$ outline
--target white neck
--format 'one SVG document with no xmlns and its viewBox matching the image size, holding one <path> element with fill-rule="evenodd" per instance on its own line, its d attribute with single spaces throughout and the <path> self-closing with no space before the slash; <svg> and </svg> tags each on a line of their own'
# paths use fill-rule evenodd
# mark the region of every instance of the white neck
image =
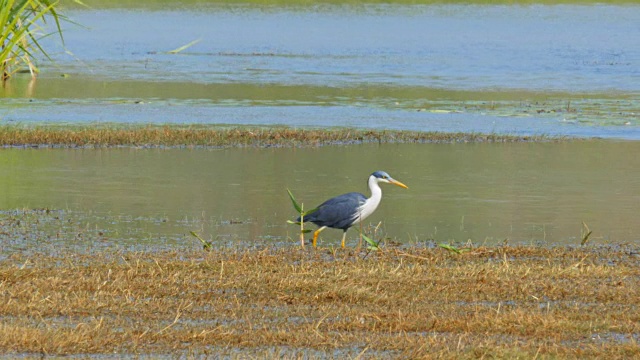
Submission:
<svg viewBox="0 0 640 360">
<path fill-rule="evenodd" d="M 359 220 L 356 222 L 361 222 L 373 213 L 377 208 L 380 203 L 382 196 L 382 191 L 379 185 L 377 180 L 374 176 L 370 176 L 368 182 L 369 190 L 370 188 L 371 195 L 360 208 L 359 214 Z"/>
<path fill-rule="evenodd" d="M 371 201 L 375 202 L 376 206 L 379 204 L 382 196 L 382 191 L 379 185 L 378 186 L 378 181 L 376 177 L 372 176 L 370 176 L 368 182 L 368 184 L 371 194 L 370 198 L 366 201 Z"/>
</svg>

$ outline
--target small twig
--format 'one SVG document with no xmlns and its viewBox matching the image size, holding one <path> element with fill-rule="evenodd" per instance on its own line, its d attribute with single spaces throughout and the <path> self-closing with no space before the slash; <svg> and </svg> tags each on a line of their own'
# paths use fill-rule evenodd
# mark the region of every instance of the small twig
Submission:
<svg viewBox="0 0 640 360">
<path fill-rule="evenodd" d="M 184 306 L 183 307 L 184 302 L 183 300 L 176 311 L 176 315 L 172 323 L 168 325 L 156 333 L 156 335 L 160 335 L 161 334 L 176 324 L 182 316 L 183 310 L 191 306 L 194 303 L 189 303 L 188 305 Z"/>
<path fill-rule="evenodd" d="M 421 260 L 430 261 L 430 259 L 425 257 L 414 255 L 402 252 L 398 252 L 397 255 L 400 256 L 409 257 Z"/>
</svg>

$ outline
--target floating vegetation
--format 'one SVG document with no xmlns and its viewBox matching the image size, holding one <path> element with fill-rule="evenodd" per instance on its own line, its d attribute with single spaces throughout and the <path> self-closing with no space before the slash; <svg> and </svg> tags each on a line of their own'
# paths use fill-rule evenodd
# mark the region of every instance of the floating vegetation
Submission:
<svg viewBox="0 0 640 360">
<path fill-rule="evenodd" d="M 154 147 L 273 147 L 340 145 L 371 143 L 444 143 L 467 142 L 531 142 L 563 139 L 543 136 L 525 136 L 471 133 L 453 133 L 377 130 L 361 130 L 348 128 L 326 129 L 318 129 L 279 127 L 238 127 L 204 126 L 87 126 L 74 127 L 68 126 L 40 126 L 26 127 L 6 125 L 0 127 L 0 147 L 115 147 L 119 146 Z"/>
</svg>

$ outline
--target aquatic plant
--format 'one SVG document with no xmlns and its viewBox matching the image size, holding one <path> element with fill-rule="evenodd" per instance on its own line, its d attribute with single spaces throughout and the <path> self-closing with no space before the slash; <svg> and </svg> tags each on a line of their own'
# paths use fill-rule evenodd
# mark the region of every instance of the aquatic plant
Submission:
<svg viewBox="0 0 640 360">
<path fill-rule="evenodd" d="M 363 233 L 361 233 L 360 236 L 366 241 L 368 245 L 367 249 L 371 251 L 376 251 L 380 250 L 380 249 L 379 245 L 382 240 L 376 241 L 370 238 Z"/>
<path fill-rule="evenodd" d="M 366 250 L 368 251 L 365 257 L 372 251 L 377 251 L 381 250 L 380 243 L 386 238 L 383 236 L 379 236 L 378 233 L 382 224 L 381 220 L 371 231 L 371 227 L 368 227 L 369 232 L 372 233 L 371 237 L 367 236 L 361 222 L 360 225 L 359 231 L 360 241 L 358 245 L 358 249 L 360 249 L 363 239 L 367 244 Z M 375 241 L 376 238 L 379 238 L 379 240 Z"/>
<path fill-rule="evenodd" d="M 52 20 L 55 25 L 54 34 L 58 34 L 63 42 L 60 20 L 66 19 L 57 11 L 58 2 L 49 0 L 0 0 L 0 76 L 3 82 L 23 66 L 27 67 L 33 78 L 38 70 L 34 62 L 35 53 L 39 53 L 49 58 L 48 54 L 40 45 L 39 39 L 52 34 L 42 34 L 42 25 L 46 24 L 48 20 Z M 80 4 L 79 0 L 74 1 Z"/>
<path fill-rule="evenodd" d="M 471 250 L 471 249 L 467 247 L 463 248 L 459 248 L 453 245 L 443 243 L 439 243 L 441 244 L 438 244 L 438 247 L 442 248 L 450 252 L 458 254 L 462 254 Z"/>
<path fill-rule="evenodd" d="M 592 229 L 591 231 L 588 226 L 584 221 L 582 224 L 583 226 L 581 230 L 581 246 L 583 246 L 587 244 L 589 238 L 592 233 Z"/>
<path fill-rule="evenodd" d="M 193 231 L 190 231 L 190 234 L 194 237 L 198 239 L 202 244 L 203 248 L 203 250 L 208 251 L 210 251 L 212 248 L 212 242 L 210 241 L 205 241 L 200 235 Z"/>
<path fill-rule="evenodd" d="M 287 222 L 291 224 L 295 224 L 300 226 L 300 239 L 301 245 L 304 249 L 304 234 L 313 231 L 308 229 L 304 229 L 304 217 L 316 211 L 319 208 L 315 208 L 304 212 L 304 207 L 303 203 L 298 203 L 291 191 L 287 189 L 288 194 L 294 207 L 298 213 L 300 217 L 300 221 L 294 221 L 288 220 Z"/>
</svg>

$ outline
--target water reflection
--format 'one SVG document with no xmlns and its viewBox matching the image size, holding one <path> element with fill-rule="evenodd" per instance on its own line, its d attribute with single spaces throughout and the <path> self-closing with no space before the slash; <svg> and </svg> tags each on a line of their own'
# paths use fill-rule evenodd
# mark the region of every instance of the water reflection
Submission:
<svg viewBox="0 0 640 360">
<path fill-rule="evenodd" d="M 85 229 L 97 229 L 116 244 L 124 241 L 141 246 L 171 246 L 184 240 L 189 231 L 196 230 L 208 238 L 226 241 L 296 244 L 296 229 L 284 222 L 295 215 L 284 189 L 289 188 L 309 207 L 331 196 L 350 191 L 366 192 L 366 178 L 372 170 L 385 169 L 411 187 L 408 191 L 385 186 L 382 205 L 368 221 L 371 225 L 383 220 L 384 231 L 398 241 L 453 241 L 497 242 L 578 243 L 583 221 L 593 230 L 592 242 L 636 242 L 640 227 L 636 220 L 640 205 L 640 161 L 637 156 L 640 143 L 603 141 L 535 144 L 368 145 L 299 149 L 153 150 L 145 149 L 69 150 L 27 150 L 7 149 L 0 151 L 1 190 L 0 205 L 1 210 L 48 208 L 75 216 Z M 339 243 L 341 231 L 325 230 L 322 235 L 324 243 Z M 78 244 L 82 239 L 70 238 L 59 241 Z M 350 230 L 352 242 L 357 231 Z"/>
</svg>

